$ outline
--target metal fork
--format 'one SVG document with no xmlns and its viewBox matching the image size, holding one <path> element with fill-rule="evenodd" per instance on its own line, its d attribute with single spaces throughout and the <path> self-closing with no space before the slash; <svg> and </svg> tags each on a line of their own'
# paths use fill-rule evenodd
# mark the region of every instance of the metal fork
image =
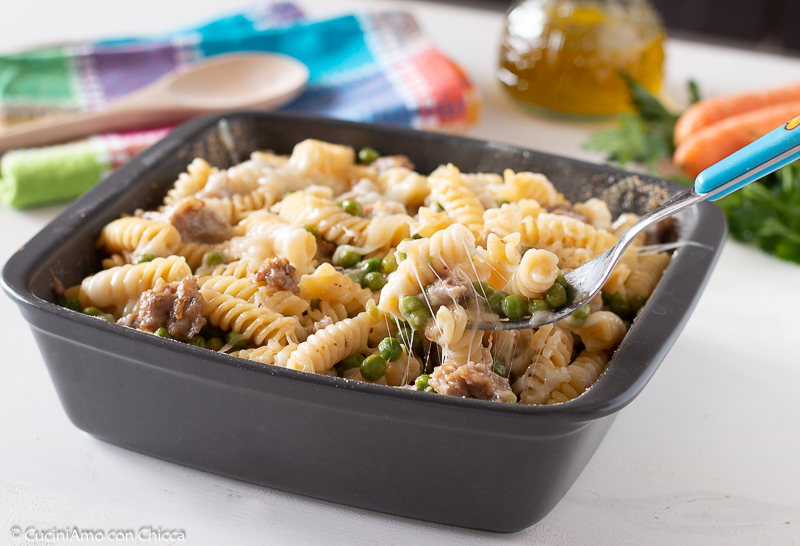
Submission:
<svg viewBox="0 0 800 546">
<path fill-rule="evenodd" d="M 480 330 L 493 330 L 497 331 L 529 329 L 556 322 L 568 317 L 588 303 L 602 288 L 626 249 L 636 237 L 652 225 L 702 201 L 719 199 L 800 158 L 800 115 L 700 173 L 696 178 L 693 187 L 683 191 L 665 203 L 641 218 L 613 247 L 584 265 L 564 275 L 568 285 L 568 303 L 558 309 L 546 311 L 537 311 L 529 319 L 487 322 L 479 321 L 471 325 Z"/>
</svg>

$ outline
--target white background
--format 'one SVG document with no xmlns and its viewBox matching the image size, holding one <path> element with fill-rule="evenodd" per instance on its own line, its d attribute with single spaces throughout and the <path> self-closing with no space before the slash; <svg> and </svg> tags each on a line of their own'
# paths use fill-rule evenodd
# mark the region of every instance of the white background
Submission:
<svg viewBox="0 0 800 546">
<path fill-rule="evenodd" d="M 188 544 L 483 544 L 792 544 L 800 542 L 800 436 L 798 432 L 800 367 L 797 345 L 800 334 L 800 266 L 782 262 L 741 244 L 729 242 L 690 322 L 648 387 L 618 418 L 592 461 L 562 502 L 541 523 L 514 535 L 496 535 L 430 524 L 343 507 L 203 473 L 130 452 L 98 441 L 75 428 L 65 417 L 28 328 L 10 299 L 0 295 L 0 323 L 4 338 L 0 396 L 0 544 L 47 544 L 11 539 L 11 526 L 44 528 L 75 526 L 100 530 L 154 528 L 185 530 Z M 548 122 L 523 115 L 500 90 L 493 77 L 503 17 L 501 13 L 418 2 L 298 1 L 307 14 L 321 17 L 361 9 L 397 7 L 411 11 L 438 47 L 469 70 L 485 100 L 484 119 L 467 131 L 470 136 L 499 140 L 569 156 L 598 159 L 580 150 L 580 144 L 596 126 Z M 248 0 L 193 0 L 118 2 L 94 0 L 5 0 L 0 7 L 0 52 L 60 41 L 152 34 L 194 24 L 249 6 Z M 696 77 L 706 95 L 764 87 L 800 79 L 799 60 L 672 40 L 668 45 L 666 93 L 680 105 L 686 79 Z M 0 257 L 3 261 L 61 210 L 62 206 L 23 212 L 0 208 Z"/>
</svg>

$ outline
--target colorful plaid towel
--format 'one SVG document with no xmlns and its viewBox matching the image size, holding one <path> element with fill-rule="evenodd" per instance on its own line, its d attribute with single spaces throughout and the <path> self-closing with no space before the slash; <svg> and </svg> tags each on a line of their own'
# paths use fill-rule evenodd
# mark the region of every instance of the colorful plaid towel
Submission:
<svg viewBox="0 0 800 546">
<path fill-rule="evenodd" d="M 433 130 L 456 130 L 477 119 L 481 103 L 466 74 L 425 40 L 411 15 L 399 11 L 351 15 L 318 22 L 308 22 L 294 5 L 283 3 L 262 5 L 256 9 L 158 39 L 133 39 L 68 45 L 0 56 L 0 125 L 13 124 L 49 114 L 94 111 L 180 67 L 214 55 L 244 51 L 270 51 L 290 55 L 305 63 L 311 72 L 307 91 L 283 110 L 308 112 L 343 119 L 394 124 Z M 23 207 L 74 198 L 147 146 L 164 137 L 169 128 L 95 137 L 85 141 L 44 148 L 8 152 L 0 161 L 0 200 L 12 206 Z"/>
</svg>

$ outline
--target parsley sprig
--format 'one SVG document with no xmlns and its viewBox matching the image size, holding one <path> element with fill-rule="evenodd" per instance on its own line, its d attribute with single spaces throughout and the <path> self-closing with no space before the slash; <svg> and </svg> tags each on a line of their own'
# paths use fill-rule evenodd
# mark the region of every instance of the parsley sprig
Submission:
<svg viewBox="0 0 800 546">
<path fill-rule="evenodd" d="M 716 202 L 728 218 L 730 234 L 737 240 L 752 242 L 765 251 L 783 259 L 800 263 L 800 160 L 777 171 Z M 595 132 L 584 144 L 584 148 L 607 153 L 607 160 L 621 165 L 638 164 L 654 175 L 670 179 L 689 186 L 694 182 L 671 169 L 671 157 L 675 149 L 672 132 L 679 116 L 668 111 L 661 102 L 628 75 L 622 74 L 629 88 L 635 113 L 620 116 L 617 126 Z M 690 81 L 688 85 L 692 104 L 701 99 L 696 82 Z"/>
</svg>

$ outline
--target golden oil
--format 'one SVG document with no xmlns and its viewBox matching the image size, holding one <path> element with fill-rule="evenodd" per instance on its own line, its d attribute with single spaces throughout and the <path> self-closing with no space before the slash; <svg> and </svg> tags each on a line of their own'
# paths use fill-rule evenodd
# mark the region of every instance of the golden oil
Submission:
<svg viewBox="0 0 800 546">
<path fill-rule="evenodd" d="M 527 0 L 516 5 L 508 14 L 506 31 L 502 40 L 498 77 L 510 94 L 523 103 L 558 113 L 576 116 L 607 116 L 631 110 L 629 91 L 619 73 L 625 71 L 654 94 L 660 88 L 663 72 L 663 46 L 665 34 L 657 14 L 645 0 Z"/>
</svg>

